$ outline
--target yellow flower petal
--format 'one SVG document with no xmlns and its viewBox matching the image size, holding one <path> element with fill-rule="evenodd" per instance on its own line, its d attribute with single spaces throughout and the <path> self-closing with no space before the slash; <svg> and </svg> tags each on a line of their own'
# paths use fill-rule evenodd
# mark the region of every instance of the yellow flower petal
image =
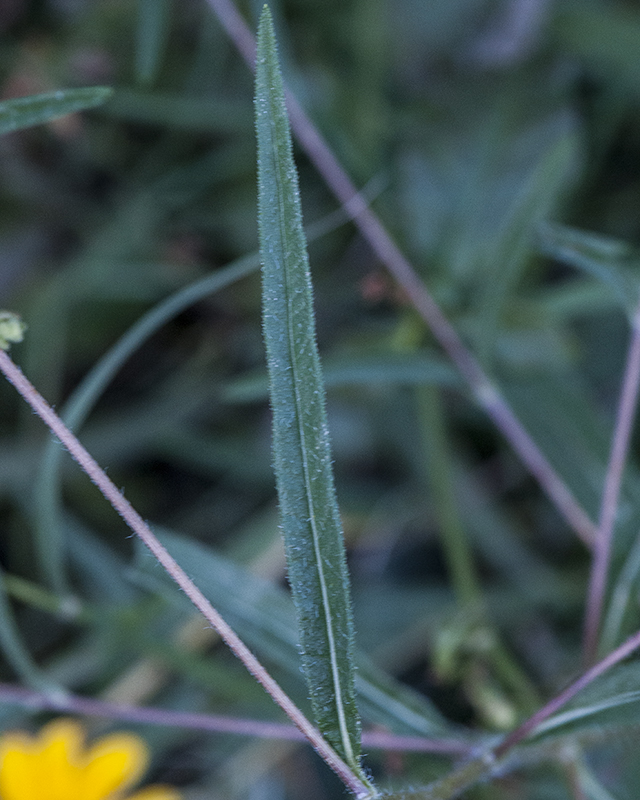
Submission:
<svg viewBox="0 0 640 800">
<path fill-rule="evenodd" d="M 66 800 L 70 797 L 82 798 L 82 763 L 85 734 L 82 726 L 76 721 L 69 719 L 59 719 L 51 722 L 42 729 L 38 738 L 34 740 L 32 748 L 32 766 L 41 800 Z"/>
<path fill-rule="evenodd" d="M 17 734 L 3 736 L 0 745 L 0 797 L 4 800 L 38 800 L 36 777 L 33 768 L 33 758 L 29 750 L 30 741 L 28 737 Z"/>
<path fill-rule="evenodd" d="M 38 738 L 19 733 L 10 733 L 0 737 L 0 797 L 4 800 L 63 800 L 78 796 L 80 772 L 80 759 L 84 736 L 82 727 L 71 720 L 58 720 L 44 727 Z"/>
<path fill-rule="evenodd" d="M 119 733 L 104 737 L 86 750 L 84 728 L 72 719 L 61 719 L 47 724 L 36 738 L 20 733 L 8 733 L 0 736 L 0 800 L 122 800 L 123 792 L 139 780 L 148 765 L 148 750 L 143 740 L 133 734 Z M 146 787 L 125 800 L 180 800 L 180 794 L 172 788 L 158 785 Z"/>
<path fill-rule="evenodd" d="M 148 753 L 146 745 L 140 738 L 132 734 L 120 733 L 102 738 L 91 748 L 86 757 L 83 775 L 82 800 L 102 800 L 109 797 L 116 790 L 122 790 L 136 783 L 145 772 L 148 762 Z"/>
</svg>

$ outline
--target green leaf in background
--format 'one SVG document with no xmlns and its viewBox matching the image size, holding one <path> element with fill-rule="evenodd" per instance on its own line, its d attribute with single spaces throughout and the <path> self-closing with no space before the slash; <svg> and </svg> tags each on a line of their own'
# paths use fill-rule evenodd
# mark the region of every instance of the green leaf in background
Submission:
<svg viewBox="0 0 640 800">
<path fill-rule="evenodd" d="M 170 319 L 197 300 L 243 277 L 257 268 L 257 257 L 251 255 L 177 291 L 148 311 L 100 358 L 75 389 L 64 405 L 61 414 L 68 427 L 76 432 L 82 426 L 108 385 L 123 365 L 142 344 L 148 338 Z M 61 466 L 65 452 L 52 437 L 48 443 L 41 462 L 36 483 L 37 489 L 34 504 L 39 533 L 37 540 L 38 552 L 43 572 L 47 577 L 49 584 L 62 594 L 66 587 L 65 564 L 66 557 L 61 514 Z"/>
<path fill-rule="evenodd" d="M 263 323 L 267 352 L 273 420 L 274 460 L 291 587 L 298 616 L 304 670 L 317 724 L 326 738 L 352 768 L 362 775 L 360 765 L 359 718 L 355 702 L 353 663 L 354 636 L 342 530 L 334 487 L 324 401 L 324 391 L 315 334 L 311 285 L 295 166 L 271 15 L 265 5 L 259 27 L 256 75 L 256 122 L 258 147 L 259 215 L 261 257 L 263 264 Z"/>
<path fill-rule="evenodd" d="M 167 41 L 170 28 L 172 0 L 138 0 L 138 17 L 136 59 L 136 81 L 143 86 L 151 86 L 155 82 Z"/>
<path fill-rule="evenodd" d="M 621 728 L 625 726 L 637 726 L 640 721 L 640 663 L 634 661 L 617 665 L 591 685 L 584 689 L 559 712 L 540 724 L 530 736 L 530 740 L 537 743 L 549 736 L 573 734 L 577 736 L 591 732 L 594 728 Z"/>
<path fill-rule="evenodd" d="M 634 314 L 640 293 L 640 259 L 637 252 L 631 245 L 619 240 L 555 223 L 547 223 L 540 225 L 538 239 L 539 249 L 546 255 L 563 263 L 574 267 L 596 278 L 609 289 L 630 317 Z"/>
<path fill-rule="evenodd" d="M 176 129 L 200 133 L 230 134 L 238 136 L 250 121 L 250 114 L 247 110 L 246 103 L 230 98 L 203 99 L 198 97 L 183 96 L 164 91 L 118 88 L 109 104 L 102 110 L 105 116 L 114 119 L 154 126 L 164 126 Z"/>
<path fill-rule="evenodd" d="M 0 570 L 0 647 L 5 660 L 25 684 L 50 696 L 61 696 L 65 691 L 46 675 L 34 661 L 24 641 L 19 628 L 15 620 L 12 608 L 5 587 L 5 578 Z"/>
<path fill-rule="evenodd" d="M 112 95 L 112 89 L 108 87 L 91 87 L 87 88 L 60 90 L 48 93 L 7 100 L 0 103 L 0 135 L 24 128 L 45 123 L 57 118 L 71 113 L 89 109 L 102 104 Z"/>
<path fill-rule="evenodd" d="M 154 531 L 171 554 L 184 568 L 207 597 L 249 646 L 296 680 L 301 680 L 299 657 L 299 637 L 290 596 L 281 588 L 261 578 L 207 546 L 175 533 L 154 526 Z M 372 725 L 380 725 L 396 733 L 434 737 L 458 737 L 462 740 L 468 739 L 468 730 L 448 724 L 428 698 L 388 675 L 371 661 L 366 654 L 356 651 L 357 672 L 356 679 L 358 702 L 363 717 Z M 168 577 L 159 573 L 156 562 L 145 547 L 136 542 L 134 564 L 127 574 L 129 579 L 163 597 L 171 604 L 179 604 L 192 614 L 190 602 L 183 593 L 178 592 Z"/>
<path fill-rule="evenodd" d="M 640 44 L 640 15 L 634 4 L 581 2 L 572 1 L 561 4 L 553 22 L 551 33 L 562 49 L 578 59 L 580 63 L 589 73 L 615 81 L 617 87 L 637 93 L 640 76 L 640 66 L 637 55 Z"/>
</svg>

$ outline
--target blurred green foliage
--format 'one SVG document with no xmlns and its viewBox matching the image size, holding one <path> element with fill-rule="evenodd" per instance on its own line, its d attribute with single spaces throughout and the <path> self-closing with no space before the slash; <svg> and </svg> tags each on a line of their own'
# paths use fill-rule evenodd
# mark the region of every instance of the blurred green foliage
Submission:
<svg viewBox="0 0 640 800">
<path fill-rule="evenodd" d="M 281 0 L 272 4 L 286 79 L 463 336 L 501 388 L 543 451 L 594 519 L 597 514 L 640 268 L 640 9 L 623 0 Z M 305 223 L 316 235 L 310 245 L 320 350 L 325 368 L 338 493 L 346 532 L 362 664 L 359 688 L 364 725 L 377 722 L 399 733 L 447 734 L 455 723 L 466 737 L 512 724 L 526 713 L 530 697 L 548 698 L 580 670 L 579 645 L 589 560 L 585 551 L 469 396 L 426 330 L 343 215 L 303 154 L 297 153 Z M 0 81 L 3 99 L 70 88 L 109 84 L 116 92 L 105 106 L 0 138 L 0 306 L 19 313 L 30 327 L 12 355 L 57 410 L 131 326 L 173 293 L 215 273 L 257 249 L 255 145 L 252 78 L 204 0 L 150 2 L 118 0 L 16 0 L 0 3 Z M 6 385 L 0 395 L 0 557 L 9 602 L 2 604 L 2 681 L 53 682 L 88 695 L 183 709 L 280 719 L 275 710 L 231 656 L 190 620 L 190 612 L 152 569 L 140 565 L 125 527 L 66 456 L 57 496 L 43 494 L 44 428 Z M 250 592 L 257 578 L 285 581 L 272 473 L 258 274 L 248 273 L 182 310 L 134 347 L 80 427 L 80 438 L 145 517 L 174 531 L 192 574 L 208 559 Z M 343 792 L 336 779 L 306 750 L 290 744 L 146 727 L 157 756 L 154 778 L 182 784 L 187 798 L 335 798 Z M 589 725 L 577 772 L 587 797 L 633 798 L 638 784 L 636 669 L 610 681 L 625 710 Z M 609 648 L 638 627 L 640 487 L 636 442 L 619 509 L 606 633 Z M 228 613 L 295 699 L 307 707 L 284 595 L 272 587 L 267 618 L 231 602 Z M 573 798 L 571 770 L 546 764 L 469 792 L 469 798 Z M 441 535 L 452 499 L 457 524 L 469 548 L 485 611 L 463 604 L 453 586 Z M 369 751 L 367 764 L 381 784 L 421 783 L 446 770 L 442 757 Z M 522 680 L 501 668 L 482 632 L 496 635 Z M 1 705 L 2 727 L 25 721 L 32 712 Z M 440 424 L 446 446 L 434 460 L 429 435 Z M 254 28 L 261 2 L 238 3 Z M 425 405 L 425 388 L 437 395 L 439 406 Z"/>
</svg>

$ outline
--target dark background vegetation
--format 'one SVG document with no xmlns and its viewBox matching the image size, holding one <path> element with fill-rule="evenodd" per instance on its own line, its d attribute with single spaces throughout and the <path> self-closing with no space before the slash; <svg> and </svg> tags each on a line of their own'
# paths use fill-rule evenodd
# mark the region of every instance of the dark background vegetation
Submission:
<svg viewBox="0 0 640 800">
<path fill-rule="evenodd" d="M 637 275 L 640 223 L 640 8 L 636 2 L 540 0 L 273 0 L 283 68 L 290 85 L 457 327 L 585 508 L 596 518 L 629 327 L 616 283 L 619 267 Z M 111 84 L 116 94 L 103 108 L 4 137 L 0 142 L 0 305 L 22 314 L 30 330 L 13 355 L 46 398 L 59 409 L 90 368 L 140 316 L 172 292 L 257 249 L 256 182 L 252 76 L 203 0 L 168 2 L 167 36 L 154 33 L 152 3 L 111 0 L 4 0 L 0 4 L 0 85 L 3 99 L 67 87 Z M 329 230 L 310 243 L 320 347 L 325 367 L 338 492 L 347 535 L 359 643 L 383 668 L 428 696 L 451 721 L 493 731 L 513 724 L 525 711 L 472 636 L 477 614 L 454 598 L 441 539 L 422 389 L 433 385 L 443 407 L 458 519 L 470 544 L 490 614 L 509 652 L 541 700 L 550 696 L 580 669 L 579 643 L 588 569 L 588 554 L 469 395 L 412 310 L 351 224 L 330 217 L 337 205 L 302 152 L 297 154 L 306 224 L 327 221 Z M 140 346 L 104 393 L 79 437 L 146 519 L 189 537 L 284 585 L 284 566 L 278 534 L 260 317 L 260 287 L 257 272 L 185 310 Z M 198 621 L 185 631 L 188 615 L 129 570 L 134 546 L 125 527 L 79 470 L 66 460 L 62 492 L 69 587 L 85 608 L 79 619 L 64 618 L 42 568 L 36 529 L 38 470 L 47 433 L 7 385 L 0 392 L 0 559 L 23 640 L 43 672 L 77 692 L 129 702 L 258 717 L 280 718 L 230 656 L 207 640 Z M 147 729 L 158 756 L 154 777 L 183 785 L 188 798 L 330 798 L 343 791 L 309 751 L 275 742 Z M 469 797 L 577 798 L 562 770 L 552 767 L 524 772 Z M 562 262 L 555 230 L 541 225 L 546 219 L 625 242 L 580 240 L 580 247 L 597 255 L 599 277 Z M 375 774 L 419 783 L 443 768 L 443 762 L 416 756 L 371 753 Z M 602 778 L 617 799 L 636 797 L 630 754 L 639 742 L 630 728 Z M 638 480 L 633 468 L 623 491 L 614 581 L 638 530 Z M 631 600 L 615 640 L 638 626 L 637 602 Z M 19 723 L 27 712 L 1 706 L 3 727 Z M 1 662 L 2 680 L 30 679 L 7 662 Z M 253 27 L 262 3 L 238 3 Z M 285 685 L 304 703 L 305 687 L 284 676 Z"/>
</svg>

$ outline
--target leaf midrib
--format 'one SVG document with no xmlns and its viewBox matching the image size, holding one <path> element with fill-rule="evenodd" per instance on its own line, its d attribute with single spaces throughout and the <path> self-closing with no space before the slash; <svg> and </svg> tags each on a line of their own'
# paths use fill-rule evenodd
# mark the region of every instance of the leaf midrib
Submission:
<svg viewBox="0 0 640 800">
<path fill-rule="evenodd" d="M 344 712 L 342 693 L 335 641 L 333 632 L 331 610 L 321 555 L 308 465 L 306 440 L 302 418 L 302 403 L 298 389 L 298 369 L 291 309 L 294 301 L 289 292 L 289 271 L 284 244 L 286 240 L 284 218 L 286 211 L 285 192 L 280 179 L 278 141 L 275 121 L 278 115 L 269 92 L 270 113 L 269 118 L 272 137 L 272 151 L 274 155 L 275 165 L 274 173 L 279 207 L 282 213 L 278 213 L 281 251 L 283 255 L 284 287 L 286 310 L 287 343 L 289 350 L 289 361 L 292 366 L 293 387 L 295 402 L 295 415 L 301 450 L 308 517 L 312 532 L 314 551 L 322 596 L 326 633 L 329 645 L 331 669 L 335 694 L 335 705 L 338 717 L 341 738 L 347 761 L 352 763 L 356 761 L 351 742 Z"/>
</svg>

